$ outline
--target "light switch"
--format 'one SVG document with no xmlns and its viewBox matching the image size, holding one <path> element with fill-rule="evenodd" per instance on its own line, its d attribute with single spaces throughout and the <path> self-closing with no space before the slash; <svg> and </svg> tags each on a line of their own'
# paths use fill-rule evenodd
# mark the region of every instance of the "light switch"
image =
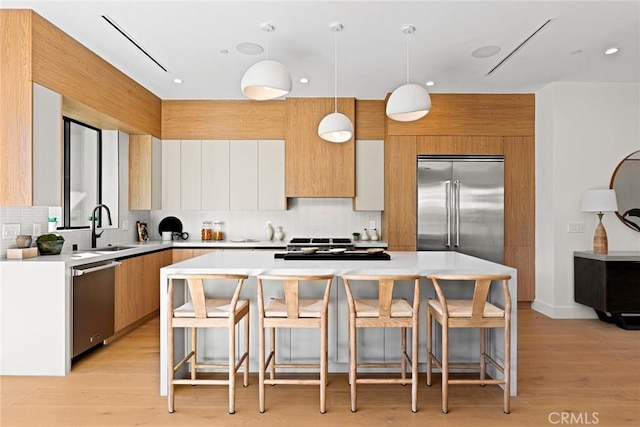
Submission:
<svg viewBox="0 0 640 427">
<path fill-rule="evenodd" d="M 7 239 L 14 238 L 18 235 L 20 234 L 20 224 L 3 224 L 3 239 Z"/>
<path fill-rule="evenodd" d="M 568 222 L 567 229 L 568 233 L 585 233 L 585 223 L 583 222 Z"/>
</svg>

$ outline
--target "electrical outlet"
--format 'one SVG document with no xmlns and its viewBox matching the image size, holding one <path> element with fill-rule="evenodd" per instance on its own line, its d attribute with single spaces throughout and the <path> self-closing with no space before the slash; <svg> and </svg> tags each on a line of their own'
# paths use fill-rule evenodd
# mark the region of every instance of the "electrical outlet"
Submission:
<svg viewBox="0 0 640 427">
<path fill-rule="evenodd" d="M 34 222 L 32 229 L 32 236 L 39 236 L 42 234 L 41 231 L 41 224 L 35 223 Z"/>
<path fill-rule="evenodd" d="M 375 229 L 376 227 L 376 222 L 374 221 L 370 221 L 370 229 Z"/>
<path fill-rule="evenodd" d="M 14 238 L 18 235 L 20 234 L 20 224 L 3 224 L 3 239 L 7 239 Z"/>
<path fill-rule="evenodd" d="M 567 225 L 567 231 L 570 233 L 585 233 L 585 223 L 583 222 L 568 222 Z"/>
<path fill-rule="evenodd" d="M 129 228 L 129 221 L 122 221 L 122 229 L 123 231 L 127 231 Z"/>
</svg>

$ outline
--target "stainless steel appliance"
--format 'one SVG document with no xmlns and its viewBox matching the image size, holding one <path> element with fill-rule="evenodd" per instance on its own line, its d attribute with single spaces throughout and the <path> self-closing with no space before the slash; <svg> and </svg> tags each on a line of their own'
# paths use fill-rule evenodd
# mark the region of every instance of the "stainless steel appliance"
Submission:
<svg viewBox="0 0 640 427">
<path fill-rule="evenodd" d="M 417 250 L 452 250 L 499 263 L 504 262 L 504 156 L 439 156 L 418 156 L 417 187 Z"/>
<path fill-rule="evenodd" d="M 114 268 L 122 264 L 116 261 L 106 261 L 79 266 L 72 268 L 73 280 L 72 297 L 73 301 L 72 322 L 72 357 L 75 357 L 87 350 L 101 343 L 114 334 L 114 293 L 115 273 Z"/>
<path fill-rule="evenodd" d="M 318 247 L 320 251 L 338 248 L 343 248 L 347 250 L 354 250 L 354 245 L 351 238 L 292 238 L 288 243 L 286 248 L 288 252 L 294 252 L 301 251 L 305 247 Z"/>
</svg>

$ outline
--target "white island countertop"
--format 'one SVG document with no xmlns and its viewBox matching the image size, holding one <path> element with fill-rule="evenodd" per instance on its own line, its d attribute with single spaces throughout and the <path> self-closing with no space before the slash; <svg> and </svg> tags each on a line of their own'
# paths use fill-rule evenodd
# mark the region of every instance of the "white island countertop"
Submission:
<svg viewBox="0 0 640 427">
<path fill-rule="evenodd" d="M 392 259 L 367 261 L 359 260 L 287 260 L 274 258 L 275 251 L 234 250 L 214 252 L 161 268 L 160 292 L 161 304 L 160 394 L 166 395 L 167 373 L 165 366 L 167 350 L 166 333 L 166 313 L 168 276 L 172 274 L 214 274 L 218 273 L 243 274 L 253 277 L 263 274 L 281 275 L 294 274 L 332 274 L 336 276 L 348 274 L 416 274 L 423 276 L 434 273 L 446 273 L 463 274 L 467 273 L 510 274 L 509 288 L 511 293 L 512 303 L 511 347 L 512 351 L 511 369 L 512 381 L 511 395 L 516 395 L 517 389 L 517 314 L 517 271 L 513 268 L 455 252 L 388 252 Z M 433 296 L 432 287 L 429 281 L 422 279 L 421 300 Z M 249 298 L 253 306 L 256 297 L 253 293 L 253 285 L 243 287 L 242 298 Z M 343 284 L 336 282 L 331 290 L 336 296 L 334 301 L 339 305 L 344 304 L 339 287 Z M 491 300 L 502 306 L 502 291 L 495 286 L 491 294 Z M 500 352 L 500 334 L 496 333 L 490 337 L 490 346 Z M 338 314 L 336 331 L 333 333 L 343 334 L 340 314 Z M 335 357 L 333 367 L 341 370 L 339 357 Z M 475 352 L 476 346 L 468 341 L 469 346 Z M 252 360 L 257 352 L 256 348 L 252 348 Z M 425 305 L 421 303 L 421 312 L 424 312 Z M 424 355 L 425 347 L 418 350 Z M 426 330 L 425 325 L 421 323 L 420 328 Z M 329 340 L 335 342 L 334 337 Z"/>
</svg>

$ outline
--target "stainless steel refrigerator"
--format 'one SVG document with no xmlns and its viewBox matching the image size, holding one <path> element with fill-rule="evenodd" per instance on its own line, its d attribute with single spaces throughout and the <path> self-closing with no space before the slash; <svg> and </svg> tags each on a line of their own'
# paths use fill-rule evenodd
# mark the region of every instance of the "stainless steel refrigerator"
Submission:
<svg viewBox="0 0 640 427">
<path fill-rule="evenodd" d="M 502 156 L 438 156 L 418 156 L 417 187 L 417 251 L 443 251 L 452 250 L 499 263 L 504 263 L 504 160 Z"/>
</svg>

